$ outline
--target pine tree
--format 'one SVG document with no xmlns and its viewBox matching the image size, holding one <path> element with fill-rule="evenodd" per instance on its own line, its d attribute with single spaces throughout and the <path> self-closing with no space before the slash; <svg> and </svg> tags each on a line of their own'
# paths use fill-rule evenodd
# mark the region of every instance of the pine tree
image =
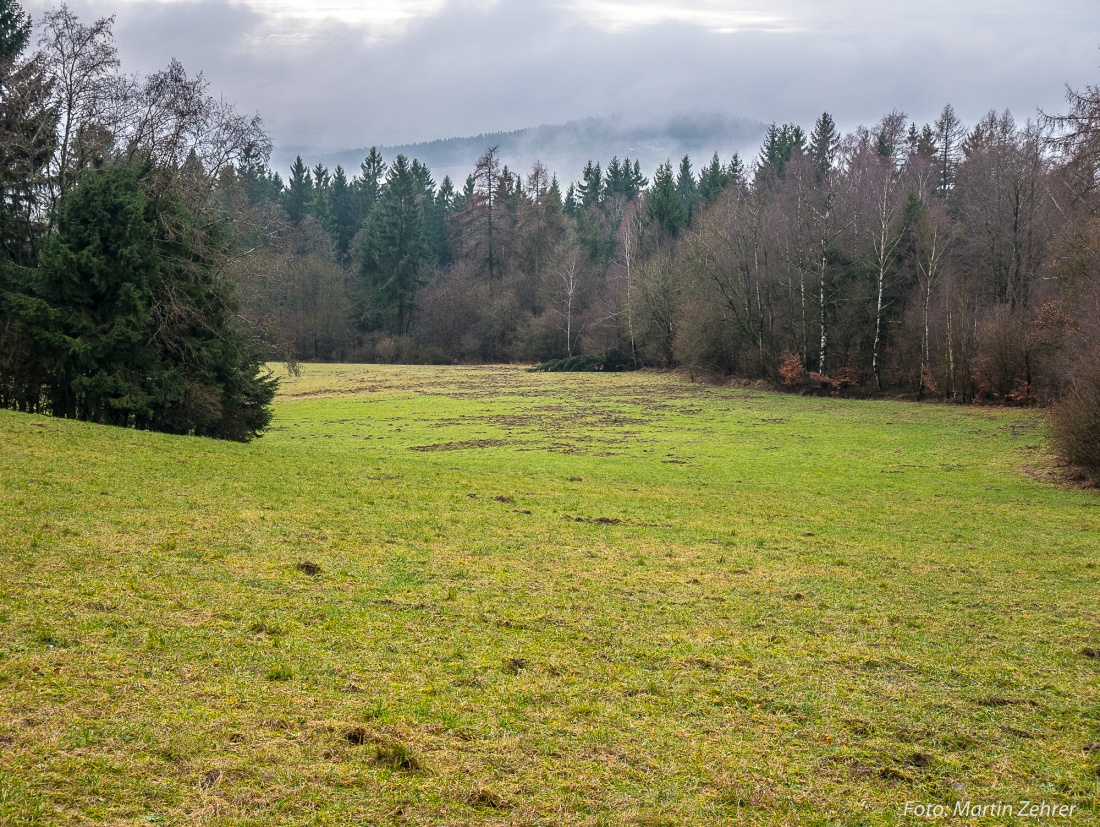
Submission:
<svg viewBox="0 0 1100 827">
<path fill-rule="evenodd" d="M 781 178 L 789 161 L 795 156 L 804 154 L 806 150 L 806 139 L 804 131 L 798 126 L 793 124 L 785 124 L 778 128 L 774 122 L 767 129 L 759 157 L 758 175 Z"/>
<path fill-rule="evenodd" d="M 827 176 L 834 166 L 840 143 L 840 137 L 832 117 L 828 112 L 824 112 L 817 121 L 809 140 L 809 156 L 819 176 Z"/>
<path fill-rule="evenodd" d="M 358 196 L 358 218 L 360 223 L 365 221 L 378 198 L 380 194 L 382 181 L 386 173 L 385 163 L 377 147 L 372 146 L 360 167 L 361 174 L 355 184 Z"/>
<path fill-rule="evenodd" d="M 446 218 L 449 210 L 444 206 L 444 201 L 437 196 L 436 185 L 429 168 L 414 158 L 411 165 L 411 172 L 417 184 L 423 210 L 425 238 L 430 258 L 440 264 L 450 262 L 451 254 L 446 229 Z M 451 187 L 452 193 L 445 199 L 448 203 L 453 197 L 453 187 Z M 449 178 L 444 180 L 449 184 Z"/>
<path fill-rule="evenodd" d="M 455 196 L 453 206 L 453 213 L 458 214 L 466 212 L 470 207 L 476 198 L 476 186 L 473 175 L 468 175 L 464 183 L 462 191 Z"/>
<path fill-rule="evenodd" d="M 715 152 L 709 165 L 703 168 L 699 177 L 699 194 L 701 199 L 708 204 L 714 203 L 723 189 L 730 184 L 731 178 L 728 171 L 721 163 L 717 152 Z"/>
<path fill-rule="evenodd" d="M 554 214 L 561 214 L 564 210 L 564 202 L 560 188 L 559 182 L 555 173 L 551 178 L 550 184 L 546 194 L 546 208 L 549 213 Z"/>
<path fill-rule="evenodd" d="M 284 207 L 291 221 L 297 224 L 301 222 L 308 213 L 308 208 L 312 199 L 313 181 L 310 173 L 299 154 L 292 166 L 287 188 L 284 197 Z"/>
<path fill-rule="evenodd" d="M 567 189 L 563 207 L 565 214 L 571 217 L 575 217 L 578 207 L 576 189 L 575 184 L 571 183 Z"/>
<path fill-rule="evenodd" d="M 55 232 L 44 251 L 41 270 L 26 277 L 17 292 L 8 295 L 18 327 L 42 357 L 38 394 L 52 415 L 100 423 L 246 441 L 257 435 L 269 424 L 276 382 L 263 372 L 263 354 L 253 340 L 233 327 L 237 309 L 228 283 L 216 275 L 228 251 L 217 222 L 199 222 L 183 205 L 166 172 L 131 163 L 88 171 L 59 201 Z"/>
<path fill-rule="evenodd" d="M 582 173 L 582 180 L 577 187 L 576 194 L 581 210 L 585 210 L 591 206 L 599 206 L 603 196 L 603 180 L 600 165 L 589 160 Z"/>
<path fill-rule="evenodd" d="M 678 172 L 676 184 L 677 193 L 683 208 L 683 226 L 688 226 L 691 222 L 699 197 L 698 186 L 693 173 L 690 157 L 686 154 L 681 160 Z"/>
<path fill-rule="evenodd" d="M 359 252 L 359 275 L 366 306 L 363 321 L 368 328 L 399 334 L 407 333 L 417 292 L 421 284 L 420 271 L 429 254 L 424 231 L 423 192 L 405 155 L 398 155 L 390 169 L 380 195 L 368 218 L 367 230 Z"/>
<path fill-rule="evenodd" d="M 648 184 L 647 178 L 642 175 L 639 161 L 635 160 L 629 177 L 628 188 L 628 193 L 631 200 L 635 199 L 644 191 Z"/>
<path fill-rule="evenodd" d="M 938 191 L 946 197 L 954 185 L 955 174 L 962 155 L 962 144 L 966 134 L 966 129 L 956 115 L 952 106 L 947 103 L 934 125 L 934 138 L 936 150 L 935 158 L 938 174 Z"/>
<path fill-rule="evenodd" d="M 39 218 L 42 214 L 48 194 L 48 164 L 54 155 L 57 112 L 50 95 L 50 84 L 38 60 L 20 60 L 30 34 L 30 21 L 18 5 L 8 0 L 0 0 L 0 295 L 5 288 L 4 259 L 19 264 L 33 265 L 37 256 L 37 242 L 41 232 Z M 0 308 L 0 326 L 4 318 Z"/>
<path fill-rule="evenodd" d="M 743 191 L 747 188 L 747 182 L 744 164 L 738 154 L 734 153 L 729 164 L 726 167 L 726 175 L 731 185 L 736 187 L 738 190 Z"/>
<path fill-rule="evenodd" d="M 604 193 L 609 197 L 618 195 L 620 196 L 629 197 L 628 178 L 630 170 L 629 164 L 621 164 L 616 155 L 609 163 L 605 174 Z"/>
<path fill-rule="evenodd" d="M 346 259 L 352 239 L 359 227 L 358 211 L 353 192 L 342 166 L 338 165 L 333 172 L 330 199 L 333 237 L 337 255 L 342 260 Z"/>
<path fill-rule="evenodd" d="M 436 202 L 442 211 L 445 219 L 455 210 L 455 200 L 457 196 L 453 183 L 449 176 L 445 175 L 443 180 L 440 185 L 436 198 Z"/>
<path fill-rule="evenodd" d="M 659 166 L 654 176 L 653 185 L 646 195 L 646 214 L 649 221 L 654 222 L 671 235 L 677 235 L 681 229 L 688 224 L 683 202 L 678 192 L 670 161 L 665 163 Z"/>
<path fill-rule="evenodd" d="M 283 192 L 282 179 L 268 168 L 266 154 L 261 152 L 256 146 L 246 148 L 241 161 L 236 167 L 236 175 L 244 186 L 250 203 L 254 205 L 282 200 Z"/>
<path fill-rule="evenodd" d="M 28 44 L 32 28 L 31 20 L 17 3 L 12 0 L 0 0 L 0 63 L 11 63 L 20 55 Z"/>
<path fill-rule="evenodd" d="M 331 177 L 328 170 L 319 162 L 312 171 L 313 186 L 310 200 L 307 205 L 307 211 L 331 236 L 335 236 L 330 188 L 331 184 Z"/>
</svg>

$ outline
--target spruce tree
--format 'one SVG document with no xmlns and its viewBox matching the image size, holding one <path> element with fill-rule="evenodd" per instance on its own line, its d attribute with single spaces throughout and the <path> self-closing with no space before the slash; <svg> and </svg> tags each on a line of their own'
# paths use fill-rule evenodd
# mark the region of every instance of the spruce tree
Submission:
<svg viewBox="0 0 1100 827">
<path fill-rule="evenodd" d="M 591 206 L 599 206 L 603 196 L 603 180 L 600 165 L 589 160 L 582 173 L 582 180 L 576 189 L 576 195 L 581 210 L 585 210 Z"/>
<path fill-rule="evenodd" d="M 809 140 L 809 155 L 818 175 L 825 176 L 829 174 L 835 162 L 840 143 L 840 136 L 837 130 L 833 119 L 828 112 L 824 112 L 818 119 Z"/>
<path fill-rule="evenodd" d="M 717 152 L 715 152 L 709 165 L 703 168 L 699 177 L 699 197 L 708 204 L 712 204 L 730 182 L 731 178 L 728 171 L 721 163 Z"/>
<path fill-rule="evenodd" d="M 552 175 L 550 184 L 546 194 L 546 209 L 549 214 L 561 214 L 564 210 L 564 202 L 559 183 L 556 175 Z"/>
<path fill-rule="evenodd" d="M 735 186 L 738 190 L 743 191 L 747 188 L 747 180 L 744 165 L 738 153 L 734 153 L 729 164 L 725 167 L 725 173 L 731 186 Z"/>
<path fill-rule="evenodd" d="M 565 214 L 571 217 L 575 216 L 578 208 L 577 199 L 576 188 L 575 184 L 570 183 L 565 196 L 563 207 Z"/>
<path fill-rule="evenodd" d="M 314 168 L 312 174 L 313 187 L 310 200 L 307 205 L 307 211 L 331 236 L 335 236 L 331 198 L 331 177 L 329 171 L 319 162 Z"/>
<path fill-rule="evenodd" d="M 629 196 L 628 185 L 629 165 L 623 165 L 615 155 L 609 163 L 605 175 L 604 190 L 607 196 Z"/>
<path fill-rule="evenodd" d="M 648 181 L 646 177 L 642 175 L 639 161 L 635 159 L 629 176 L 628 187 L 628 193 L 631 199 L 637 198 L 648 185 Z"/>
<path fill-rule="evenodd" d="M 952 106 L 947 103 L 936 121 L 934 127 L 935 161 L 938 173 L 938 187 L 940 194 L 946 197 L 954 185 L 956 171 L 962 156 L 962 144 L 967 132 L 965 127 L 958 118 Z"/>
<path fill-rule="evenodd" d="M 773 122 L 767 129 L 759 157 L 758 174 L 766 179 L 770 177 L 781 178 L 789 161 L 795 156 L 806 152 L 806 139 L 804 131 L 796 124 L 785 124 L 780 128 Z"/>
<path fill-rule="evenodd" d="M 439 187 L 436 197 L 436 202 L 443 214 L 444 218 L 450 217 L 455 208 L 455 200 L 457 196 L 453 183 L 449 176 L 445 175 Z"/>
<path fill-rule="evenodd" d="M 239 440 L 249 440 L 268 426 L 276 383 L 263 370 L 264 355 L 252 338 L 233 327 L 237 309 L 229 285 L 215 274 L 226 257 L 226 241 L 219 233 L 219 223 L 197 220 L 183 205 L 168 172 L 133 163 L 86 171 L 58 203 L 55 233 L 46 245 L 38 273 L 29 273 L 8 297 L 16 325 L 40 356 L 37 394 L 52 415 L 100 423 Z"/>
<path fill-rule="evenodd" d="M 291 221 L 297 224 L 301 222 L 308 213 L 308 208 L 312 198 L 313 182 L 309 171 L 299 154 L 292 165 L 288 182 L 284 197 L 284 207 Z"/>
<path fill-rule="evenodd" d="M 358 210 L 354 199 L 353 192 L 342 166 L 338 165 L 333 172 L 330 197 L 330 203 L 333 239 L 338 257 L 342 260 L 347 257 L 351 241 L 359 227 Z"/>
<path fill-rule="evenodd" d="M 683 226 L 689 226 L 699 198 L 698 186 L 692 170 L 692 164 L 689 156 L 685 155 L 681 160 L 678 172 L 676 184 L 677 194 L 683 207 Z"/>
<path fill-rule="evenodd" d="M 399 155 L 391 166 L 384 187 L 368 218 L 366 233 L 360 249 L 359 277 L 365 306 L 364 322 L 367 327 L 397 334 L 406 334 L 410 322 L 416 293 L 421 285 L 420 271 L 428 256 L 424 227 L 423 192 L 405 155 Z"/>
<path fill-rule="evenodd" d="M 664 230 L 672 235 L 678 234 L 681 229 L 687 225 L 687 217 L 684 210 L 684 205 L 677 188 L 670 161 L 659 166 L 655 174 L 652 187 L 647 193 L 645 206 L 648 220 L 656 223 Z"/>
<path fill-rule="evenodd" d="M 372 146 L 368 154 L 360 166 L 361 175 L 356 183 L 358 192 L 358 214 L 360 223 L 366 219 L 378 198 L 380 194 L 382 180 L 386 172 L 385 164 L 377 147 Z"/>
<path fill-rule="evenodd" d="M 20 55 L 28 44 L 32 28 L 31 20 L 17 3 L 12 0 L 0 0 L 0 63 L 11 63 Z"/>
</svg>

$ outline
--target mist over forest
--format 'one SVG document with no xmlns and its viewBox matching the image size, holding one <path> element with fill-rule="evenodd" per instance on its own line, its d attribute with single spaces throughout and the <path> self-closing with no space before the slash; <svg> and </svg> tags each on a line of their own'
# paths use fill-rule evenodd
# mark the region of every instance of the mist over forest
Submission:
<svg viewBox="0 0 1100 827">
<path fill-rule="evenodd" d="M 753 120 L 712 112 L 646 121 L 622 115 L 586 118 L 562 124 L 546 125 L 517 130 L 377 147 L 383 158 L 389 163 L 400 154 L 417 159 L 430 168 L 440 181 L 445 175 L 460 181 L 468 174 L 471 160 L 479 157 L 487 147 L 497 146 L 500 160 L 514 169 L 528 169 L 537 161 L 554 171 L 580 171 L 589 160 L 629 157 L 640 161 L 642 169 L 651 174 L 661 163 L 687 155 L 709 158 L 714 151 L 724 158 L 737 154 L 750 157 L 759 146 L 768 125 Z M 336 150 L 305 146 L 277 146 L 273 148 L 270 167 L 285 173 L 298 155 L 331 168 L 356 169 L 369 152 L 369 145 L 354 149 Z"/>
</svg>

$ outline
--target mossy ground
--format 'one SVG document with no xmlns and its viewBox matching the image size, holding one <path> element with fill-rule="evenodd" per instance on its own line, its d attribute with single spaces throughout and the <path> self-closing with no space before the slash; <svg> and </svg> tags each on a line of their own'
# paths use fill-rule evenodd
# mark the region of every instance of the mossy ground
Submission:
<svg viewBox="0 0 1100 827">
<path fill-rule="evenodd" d="M 304 366 L 301 377 L 284 381 L 272 432 L 247 446 L 0 413 L 0 824 L 170 825 L 718 825 L 923 823 L 902 813 L 905 802 L 1044 800 L 1077 805 L 1074 824 L 1100 823 L 1100 657 L 1100 555 L 1100 493 L 1059 487 L 1025 470 L 1045 464 L 1044 419 L 1036 412 L 807 398 L 701 386 L 656 374 L 532 374 L 513 368 Z"/>
</svg>

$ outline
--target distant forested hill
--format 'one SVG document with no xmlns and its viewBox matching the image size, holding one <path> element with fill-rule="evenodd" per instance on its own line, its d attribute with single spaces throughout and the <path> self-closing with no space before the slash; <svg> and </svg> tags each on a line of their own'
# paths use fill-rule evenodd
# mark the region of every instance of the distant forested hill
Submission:
<svg viewBox="0 0 1100 827">
<path fill-rule="evenodd" d="M 675 162 L 686 153 L 701 163 L 717 151 L 724 161 L 736 151 L 744 158 L 754 157 L 767 125 L 749 119 L 712 113 L 703 115 L 642 123 L 620 117 L 589 118 L 558 125 L 546 125 L 507 132 L 500 132 L 380 148 L 384 158 L 391 160 L 399 153 L 418 159 L 429 167 L 437 181 L 449 174 L 458 186 L 472 170 L 476 161 L 488 146 L 499 145 L 501 160 L 517 171 L 525 171 L 538 159 L 565 182 L 579 178 L 581 170 L 588 160 L 605 162 L 616 156 L 640 161 L 644 174 L 651 175 L 658 165 L 670 159 Z M 365 147 L 338 151 L 302 146 L 276 147 L 271 167 L 284 175 L 298 154 L 310 164 L 320 162 L 331 169 L 340 164 L 349 174 L 357 172 L 369 146 L 369 136 Z"/>
</svg>

